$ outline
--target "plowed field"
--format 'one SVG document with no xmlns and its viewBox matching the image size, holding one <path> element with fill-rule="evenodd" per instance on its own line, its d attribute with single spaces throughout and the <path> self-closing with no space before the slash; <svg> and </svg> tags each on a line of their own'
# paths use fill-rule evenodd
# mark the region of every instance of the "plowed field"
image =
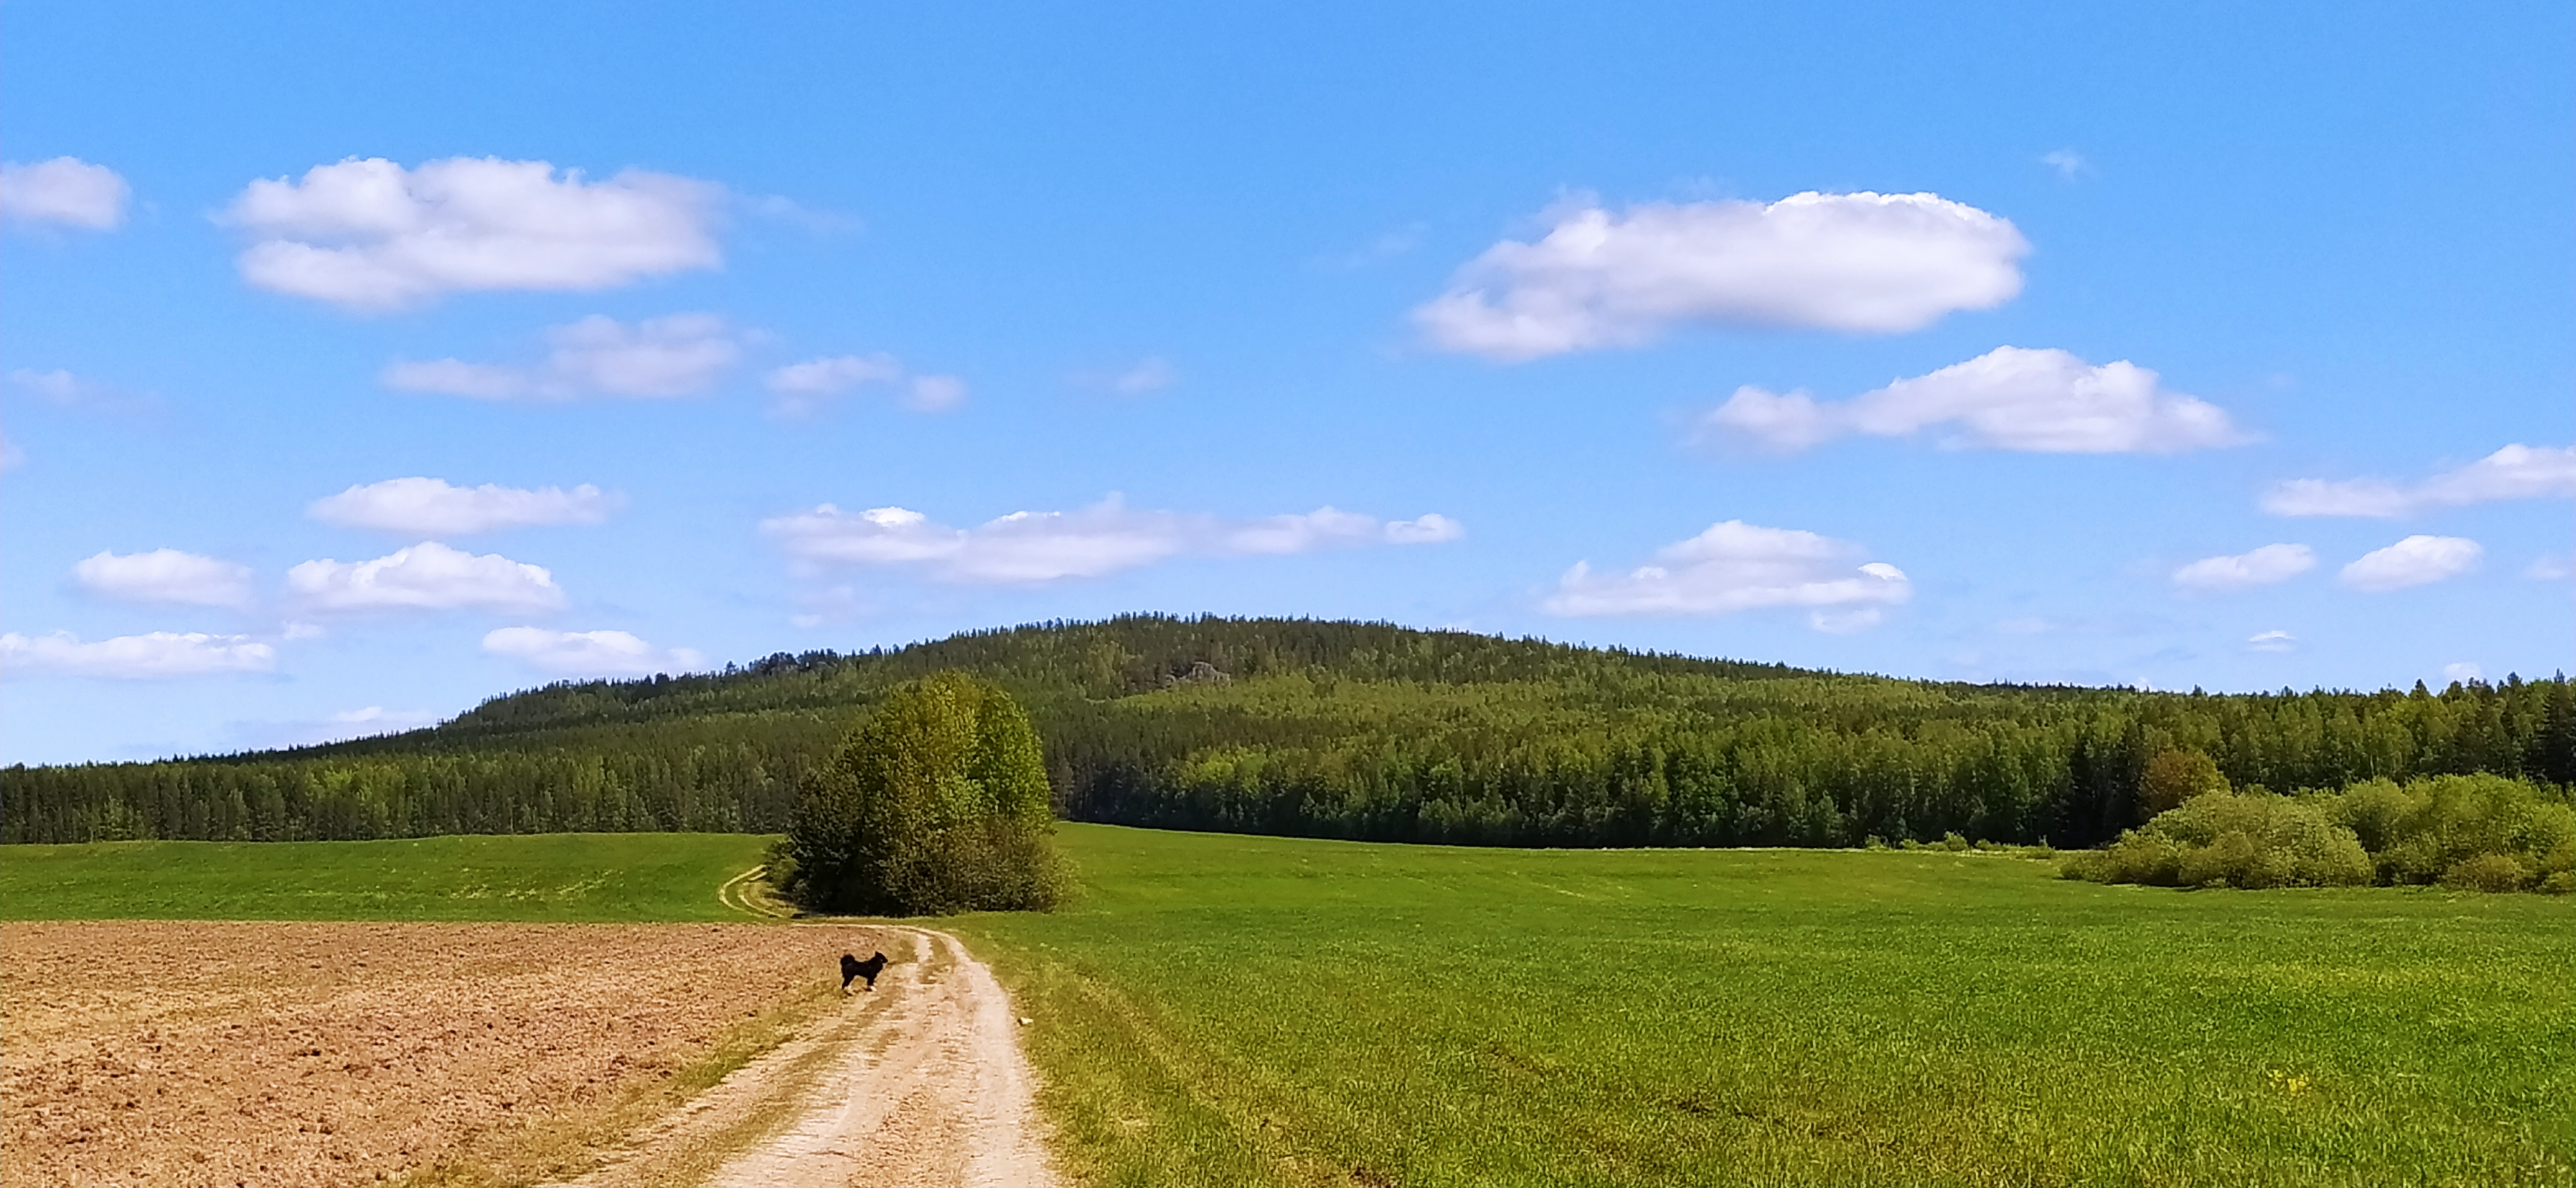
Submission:
<svg viewBox="0 0 2576 1188">
<path fill-rule="evenodd" d="M 582 925 L 68 922 L 0 926 L 0 998 L 8 1028 L 0 1062 L 1 1145 L 9 1184 L 343 1185 L 452 1168 L 467 1183 L 484 1167 L 531 1178 L 577 1171 L 635 1127 L 779 1035 L 789 1017 L 837 1000 L 837 955 L 893 946 L 871 928 L 736 925 Z"/>
</svg>

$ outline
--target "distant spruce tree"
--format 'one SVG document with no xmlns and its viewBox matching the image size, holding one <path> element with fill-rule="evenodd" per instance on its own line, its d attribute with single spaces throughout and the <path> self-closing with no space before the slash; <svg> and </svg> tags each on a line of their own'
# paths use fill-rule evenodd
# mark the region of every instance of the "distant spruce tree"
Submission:
<svg viewBox="0 0 2576 1188">
<path fill-rule="evenodd" d="M 793 900 L 811 911 L 909 916 L 979 910 L 1043 910 L 1061 899 L 1067 875 L 1050 842 L 1053 818 L 1041 744 L 1026 712 L 1001 688 L 952 671 L 898 687 L 855 727 L 803 793 L 773 861 L 774 877 Z"/>
</svg>

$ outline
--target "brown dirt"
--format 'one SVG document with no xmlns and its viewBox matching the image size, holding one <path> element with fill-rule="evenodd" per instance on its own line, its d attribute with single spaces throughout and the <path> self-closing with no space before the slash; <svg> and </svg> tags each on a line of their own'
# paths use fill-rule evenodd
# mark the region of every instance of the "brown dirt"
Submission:
<svg viewBox="0 0 2576 1188">
<path fill-rule="evenodd" d="M 569 1188 L 634 1188 L 678 1184 L 726 1188 L 808 1188 L 1003 1185 L 1049 1188 L 1059 1182 L 1046 1156 L 1033 1100 L 1033 1077 L 1018 1045 L 1019 1020 L 996 980 L 953 936 L 924 930 L 894 928 L 885 949 L 893 959 L 872 993 L 854 995 L 850 1007 L 758 1061 L 639 1139 L 629 1152 Z"/>
<path fill-rule="evenodd" d="M 849 1018 L 836 995 L 838 954 L 910 944 L 882 929 L 852 926 L 75 922 L 0 925 L 0 1114 L 0 1168 L 9 1184 L 345 1185 L 413 1175 L 460 1183 L 578 1173 L 643 1119 L 677 1105 L 692 1080 L 721 1074 L 710 1053 L 760 1046 L 805 1008 Z"/>
</svg>

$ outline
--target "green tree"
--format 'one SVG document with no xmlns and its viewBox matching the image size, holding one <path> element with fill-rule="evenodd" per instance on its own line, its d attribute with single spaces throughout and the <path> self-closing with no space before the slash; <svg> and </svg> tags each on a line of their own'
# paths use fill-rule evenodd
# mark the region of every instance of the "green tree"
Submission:
<svg viewBox="0 0 2576 1188">
<path fill-rule="evenodd" d="M 2214 792 L 2227 792 L 2231 787 L 2208 755 L 2196 750 L 2167 750 L 2157 754 L 2146 763 L 2141 782 L 2141 795 L 2150 816 L 2169 811 L 2198 796 Z"/>
<path fill-rule="evenodd" d="M 776 862 L 787 894 L 809 909 L 847 913 L 909 915 L 978 910 L 1044 909 L 1059 900 L 1066 879 L 1049 840 L 1053 819 L 1041 744 L 1030 720 L 1006 691 L 962 674 L 948 671 L 896 689 L 852 731 L 800 799 Z"/>
</svg>

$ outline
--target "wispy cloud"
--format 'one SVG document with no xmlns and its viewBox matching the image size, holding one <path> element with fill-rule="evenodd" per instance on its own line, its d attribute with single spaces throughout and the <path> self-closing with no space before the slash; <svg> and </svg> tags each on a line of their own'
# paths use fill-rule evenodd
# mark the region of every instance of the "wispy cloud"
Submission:
<svg viewBox="0 0 2576 1188">
<path fill-rule="evenodd" d="M 592 485 L 523 489 L 490 484 L 460 488 L 437 478 L 411 477 L 353 486 L 307 505 L 307 515 L 323 523 L 429 538 L 454 537 L 525 526 L 598 524 L 606 520 L 621 501 Z"/>
<path fill-rule="evenodd" d="M 451 358 L 430 361 L 398 360 L 385 367 L 380 381 L 398 391 L 452 395 L 485 400 L 567 400 L 590 396 L 670 398 L 706 392 L 741 356 L 741 341 L 723 318 L 702 313 L 650 318 L 631 326 L 598 314 L 547 331 L 548 355 L 533 365 L 474 364 Z"/>
<path fill-rule="evenodd" d="M 2282 582 L 2313 569 L 2317 563 L 2313 549 L 2303 544 L 2270 544 L 2242 554 L 2209 557 L 2181 566 L 2170 576 L 2173 584 L 2184 591 L 2205 593 L 2232 592 Z"/>
<path fill-rule="evenodd" d="M 484 652 L 516 661 L 535 672 L 557 676 L 596 677 L 633 676 L 664 672 L 689 672 L 706 667 L 703 655 L 689 648 L 659 648 L 628 632 L 612 630 L 573 632 L 523 626 L 498 629 L 488 633 L 481 642 Z"/>
<path fill-rule="evenodd" d="M 759 530 L 799 562 L 907 568 L 939 581 L 962 584 L 1032 584 L 1105 575 L 1189 555 L 1232 556 L 1286 555 L 1333 547 L 1434 544 L 1456 539 L 1464 532 L 1457 522 L 1435 513 L 1409 520 L 1388 521 L 1332 508 L 1246 520 L 1188 513 L 1133 509 L 1116 496 L 1075 511 L 1018 512 L 963 529 L 936 523 L 920 512 L 894 506 L 849 513 L 829 504 L 762 522 Z"/>
<path fill-rule="evenodd" d="M 1879 623 L 1884 608 L 1910 599 L 1911 580 L 1892 564 L 1859 561 L 1865 555 L 1858 545 L 1800 530 L 1769 528 L 1729 519 L 1695 536 L 1657 550 L 1651 563 L 1622 573 L 1596 573 L 1587 562 L 1577 562 L 1542 605 L 1550 613 L 1569 617 L 1715 615 L 1778 607 L 1810 607 L 1810 626 L 1839 634 Z"/>
<path fill-rule="evenodd" d="M 1921 376 L 1900 380 L 1845 402 L 1819 402 L 1802 390 L 1783 395 L 1748 385 L 1701 418 L 1696 433 L 1702 443 L 1741 440 L 1779 451 L 1803 450 L 1848 434 L 1903 438 L 1934 427 L 1950 428 L 1945 446 L 2053 453 L 2170 453 L 2240 444 L 2249 440 L 2223 409 L 2192 396 L 2163 389 L 2157 372 L 2123 361 L 2095 366 L 2064 350 L 2008 347 Z"/>
<path fill-rule="evenodd" d="M 2435 475 L 2419 483 L 2405 484 L 2370 478 L 2349 480 L 2295 479 L 2276 484 L 2262 495 L 2262 509 L 2276 515 L 2399 518 L 2438 509 L 2509 500 L 2576 496 L 2576 447 L 2538 447 L 2510 444 L 2477 461 Z"/>
<path fill-rule="evenodd" d="M 0 636 L 0 671 L 135 680 L 164 679 L 209 675 L 269 671 L 275 667 L 276 653 L 274 646 L 247 635 L 156 632 L 85 642 L 69 631 L 31 637 L 13 632 Z"/>
</svg>

